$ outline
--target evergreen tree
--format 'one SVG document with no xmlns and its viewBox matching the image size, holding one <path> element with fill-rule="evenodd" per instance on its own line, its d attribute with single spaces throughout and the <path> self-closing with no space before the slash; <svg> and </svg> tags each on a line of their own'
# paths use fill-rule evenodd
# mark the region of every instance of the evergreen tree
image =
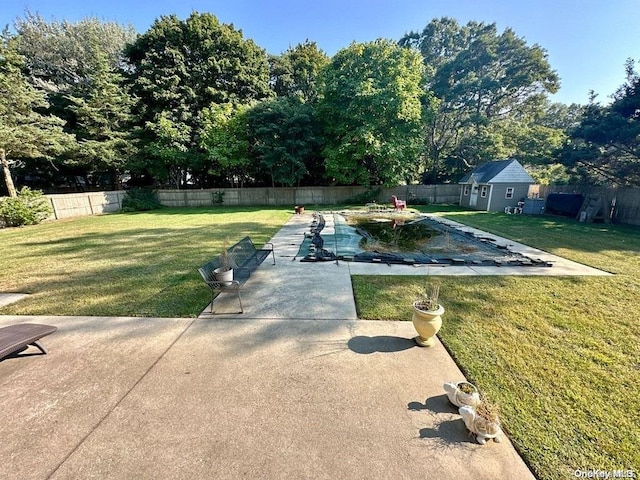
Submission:
<svg viewBox="0 0 640 480">
<path fill-rule="evenodd" d="M 124 123 L 129 113 L 130 103 L 127 92 L 122 85 L 122 74 L 128 68 L 124 61 L 123 50 L 125 45 L 137 38 L 132 26 L 125 27 L 113 22 L 106 22 L 93 18 L 86 18 L 75 22 L 53 20 L 47 22 L 38 15 L 27 12 L 25 16 L 16 20 L 17 35 L 16 42 L 19 53 L 23 55 L 29 80 L 35 87 L 46 90 L 49 103 L 48 111 L 65 121 L 65 131 L 75 134 L 82 143 L 58 160 L 54 169 L 51 164 L 34 159 L 24 165 L 23 172 L 30 173 L 36 171 L 50 183 L 66 181 L 67 177 L 83 177 L 87 183 L 98 184 L 102 187 L 116 185 L 123 162 L 130 155 L 131 143 L 125 144 Z"/>
<path fill-rule="evenodd" d="M 37 83 L 51 93 L 56 92 L 62 96 L 72 94 L 76 88 L 82 89 L 92 77 L 95 71 L 101 64 L 106 63 L 108 70 L 127 70 L 123 52 L 124 46 L 135 40 L 137 35 L 132 25 L 124 26 L 114 22 L 102 21 L 96 18 L 86 18 L 75 22 L 51 20 L 46 22 L 40 15 L 27 12 L 25 16 L 16 20 L 17 39 L 19 53 L 25 57 L 25 63 L 29 73 Z"/>
<path fill-rule="evenodd" d="M 636 186 L 640 185 L 640 76 L 635 69 L 635 62 L 629 58 L 626 64 L 626 82 L 613 94 L 613 102 L 607 106 L 603 106 L 596 102 L 593 94 L 579 125 L 570 132 L 570 139 L 562 153 L 562 162 L 574 172 L 580 174 L 584 180 L 590 183 L 615 185 Z"/>
<path fill-rule="evenodd" d="M 128 94 L 123 84 L 122 73 L 112 70 L 105 55 L 101 54 L 99 45 L 95 45 L 96 50 L 95 57 L 99 60 L 94 71 L 89 74 L 84 91 L 69 96 L 70 109 L 76 116 L 76 136 L 79 142 L 72 162 L 82 164 L 88 172 L 94 175 L 105 173 L 114 178 L 116 188 L 120 187 L 119 179 L 129 159 L 135 151 L 129 131 L 132 119 L 131 110 L 134 101 Z"/>
<path fill-rule="evenodd" d="M 23 73 L 24 58 L 16 52 L 14 41 L 6 29 L 0 38 L 0 159 L 9 196 L 15 197 L 17 193 L 14 185 L 10 168 L 12 163 L 31 158 L 40 158 L 53 159 L 72 143 L 73 138 L 63 132 L 62 126 L 64 122 L 55 116 L 39 113 L 47 109 L 49 105 L 44 91 L 31 85 Z"/>
</svg>

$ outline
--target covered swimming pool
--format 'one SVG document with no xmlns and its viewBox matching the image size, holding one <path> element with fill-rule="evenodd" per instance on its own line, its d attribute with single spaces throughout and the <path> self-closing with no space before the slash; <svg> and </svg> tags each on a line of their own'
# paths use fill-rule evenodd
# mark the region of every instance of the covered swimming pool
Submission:
<svg viewBox="0 0 640 480">
<path fill-rule="evenodd" d="M 338 261 L 415 265 L 464 265 L 487 266 L 553 266 L 549 262 L 536 258 L 532 258 L 512 250 L 508 243 L 495 241 L 492 237 L 478 234 L 448 225 L 435 216 L 426 214 L 407 214 L 371 212 L 342 211 L 338 212 L 315 212 L 312 222 L 295 258 L 303 262 Z"/>
</svg>

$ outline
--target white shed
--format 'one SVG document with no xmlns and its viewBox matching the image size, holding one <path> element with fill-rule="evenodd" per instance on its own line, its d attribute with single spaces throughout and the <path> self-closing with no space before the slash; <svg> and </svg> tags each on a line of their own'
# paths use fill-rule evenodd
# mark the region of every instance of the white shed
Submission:
<svg viewBox="0 0 640 480">
<path fill-rule="evenodd" d="M 535 184 L 534 180 L 517 160 L 513 159 L 490 161 L 477 167 L 462 178 L 459 183 L 462 187 L 460 195 L 460 205 L 478 210 L 493 211 L 504 211 L 505 207 L 516 207 L 520 201 L 527 197 L 530 185 Z"/>
</svg>

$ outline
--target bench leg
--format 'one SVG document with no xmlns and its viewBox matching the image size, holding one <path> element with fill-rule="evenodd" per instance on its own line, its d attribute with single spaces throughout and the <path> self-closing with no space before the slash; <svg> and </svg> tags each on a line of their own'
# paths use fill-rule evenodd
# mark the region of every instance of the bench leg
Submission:
<svg viewBox="0 0 640 480">
<path fill-rule="evenodd" d="M 238 313 L 244 313 L 243 307 L 240 294 L 240 290 L 238 288 L 237 293 L 238 299 L 240 307 L 240 312 Z"/>
<path fill-rule="evenodd" d="M 242 314 L 244 311 L 240 294 L 240 290 L 238 289 L 237 288 L 236 292 L 240 307 L 240 311 L 236 313 Z M 217 297 L 214 292 L 212 292 L 212 296 L 211 305 L 210 311 L 212 315 L 217 313 L 214 310 L 214 301 Z M 224 293 L 233 293 L 230 291 L 226 291 L 228 292 L 218 292 L 218 296 Z"/>
<path fill-rule="evenodd" d="M 273 265 L 277 264 L 276 263 L 273 243 L 269 242 L 268 242 L 264 244 L 263 248 L 265 249 L 268 247 L 270 247 L 273 259 Z"/>
</svg>

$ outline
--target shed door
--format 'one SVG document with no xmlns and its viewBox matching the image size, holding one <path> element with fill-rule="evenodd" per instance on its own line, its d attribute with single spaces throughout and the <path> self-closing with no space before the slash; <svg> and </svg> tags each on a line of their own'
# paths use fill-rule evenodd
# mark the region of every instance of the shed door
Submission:
<svg viewBox="0 0 640 480">
<path fill-rule="evenodd" d="M 478 185 L 474 184 L 471 191 L 469 204 L 470 206 L 475 208 L 477 206 L 478 190 Z"/>
</svg>

